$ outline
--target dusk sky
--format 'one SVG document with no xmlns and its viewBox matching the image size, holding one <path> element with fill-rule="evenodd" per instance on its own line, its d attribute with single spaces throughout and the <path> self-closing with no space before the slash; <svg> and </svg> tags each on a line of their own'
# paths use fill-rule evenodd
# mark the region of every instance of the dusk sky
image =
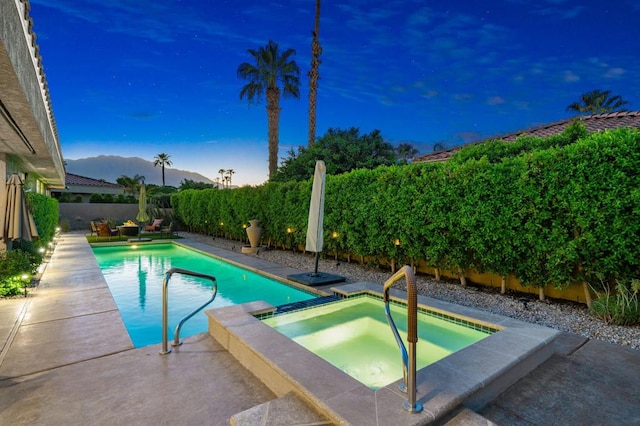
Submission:
<svg viewBox="0 0 640 426">
<path fill-rule="evenodd" d="M 640 0 L 581 1 L 567 0 L 469 0 L 447 1 L 405 0 L 354 0 L 322 3 L 320 25 L 321 57 L 316 136 L 322 136 L 328 128 L 358 127 L 363 134 L 378 128 L 390 143 L 410 142 L 422 153 L 432 152 L 433 143 L 442 142 L 448 147 L 572 117 L 565 107 L 593 89 L 609 90 L 628 101 L 627 110 L 640 110 Z M 161 152 L 169 154 L 175 168 L 197 172 L 215 180 L 219 169 L 234 169 L 233 185 L 260 184 L 267 180 L 267 118 L 264 104 L 250 106 L 238 96 L 245 82 L 235 76 L 238 65 L 251 59 L 246 49 L 258 49 L 272 39 L 283 49 L 294 48 L 301 71 L 301 99 L 283 99 L 280 123 L 280 157 L 286 157 L 289 149 L 308 144 L 308 79 L 315 0 L 246 1 L 166 0 L 144 1 L 118 0 L 31 0 L 31 14 L 43 61 L 64 158 L 77 159 L 105 154 L 152 159 Z"/>
</svg>

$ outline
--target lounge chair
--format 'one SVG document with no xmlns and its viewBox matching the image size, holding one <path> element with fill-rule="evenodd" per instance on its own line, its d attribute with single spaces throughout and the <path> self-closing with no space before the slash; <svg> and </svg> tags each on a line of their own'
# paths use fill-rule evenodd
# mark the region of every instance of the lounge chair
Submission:
<svg viewBox="0 0 640 426">
<path fill-rule="evenodd" d="M 102 222 L 104 223 L 96 223 L 97 232 L 97 236 L 102 237 L 107 237 L 111 238 L 111 236 L 116 236 L 120 234 L 119 229 L 115 228 L 111 228 L 109 224 L 106 222 Z"/>
<path fill-rule="evenodd" d="M 163 219 L 154 219 L 154 221 L 149 225 L 145 225 L 145 231 L 148 232 L 153 232 L 160 231 L 160 227 L 163 221 Z"/>
</svg>

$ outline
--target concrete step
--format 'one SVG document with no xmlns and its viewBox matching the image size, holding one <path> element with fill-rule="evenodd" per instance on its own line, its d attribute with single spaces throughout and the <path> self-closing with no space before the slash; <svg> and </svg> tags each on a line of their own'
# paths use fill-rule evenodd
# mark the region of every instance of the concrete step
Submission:
<svg viewBox="0 0 640 426">
<path fill-rule="evenodd" d="M 465 408 L 456 415 L 444 424 L 444 426 L 497 426 L 496 424 L 482 416 L 467 408 Z"/>
<path fill-rule="evenodd" d="M 330 420 L 323 416 L 302 400 L 291 391 L 281 397 L 253 407 L 231 417 L 230 422 L 230 426 L 251 426 L 288 425 L 308 426 L 335 425 Z"/>
</svg>

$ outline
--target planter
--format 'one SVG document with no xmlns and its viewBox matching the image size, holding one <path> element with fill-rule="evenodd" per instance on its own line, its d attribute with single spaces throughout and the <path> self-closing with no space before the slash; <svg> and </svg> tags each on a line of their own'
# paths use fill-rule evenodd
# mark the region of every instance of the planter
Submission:
<svg viewBox="0 0 640 426">
<path fill-rule="evenodd" d="M 251 246 L 242 246 L 242 253 L 257 253 L 259 245 L 262 232 L 262 229 L 259 225 L 259 220 L 249 220 L 250 226 L 246 228 L 247 235 Z"/>
</svg>

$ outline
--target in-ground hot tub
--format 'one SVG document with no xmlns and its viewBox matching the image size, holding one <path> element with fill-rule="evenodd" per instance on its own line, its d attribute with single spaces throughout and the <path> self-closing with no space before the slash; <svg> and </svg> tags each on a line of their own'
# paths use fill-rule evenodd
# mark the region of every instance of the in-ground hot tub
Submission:
<svg viewBox="0 0 640 426">
<path fill-rule="evenodd" d="M 402 378 L 403 372 L 401 354 L 385 316 L 384 303 L 380 298 L 366 294 L 310 308 L 276 315 L 268 315 L 262 321 L 372 389 L 376 390 Z M 459 350 L 485 338 L 498 329 L 485 325 L 462 320 L 423 309 L 418 312 L 417 368 L 421 369 Z M 407 314 L 406 304 L 392 303 L 390 307 L 392 315 L 398 327 L 401 337 L 406 338 Z"/>
<path fill-rule="evenodd" d="M 209 321 L 209 333 L 240 362 L 279 396 L 295 392 L 337 423 L 362 424 L 429 424 L 442 419 L 463 405 L 478 411 L 516 381 L 534 369 L 553 354 L 553 342 L 558 331 L 506 317 L 418 295 L 419 308 L 462 321 L 483 325 L 498 331 L 447 356 L 419 370 L 417 374 L 417 399 L 424 409 L 419 413 L 410 413 L 402 407 L 408 396 L 399 390 L 400 380 L 373 390 L 257 318 L 272 313 L 276 308 L 262 301 L 206 311 Z M 368 283 L 345 284 L 331 290 L 345 296 L 366 293 L 381 297 L 382 285 Z M 392 300 L 406 300 L 406 293 L 391 288 Z"/>
</svg>

